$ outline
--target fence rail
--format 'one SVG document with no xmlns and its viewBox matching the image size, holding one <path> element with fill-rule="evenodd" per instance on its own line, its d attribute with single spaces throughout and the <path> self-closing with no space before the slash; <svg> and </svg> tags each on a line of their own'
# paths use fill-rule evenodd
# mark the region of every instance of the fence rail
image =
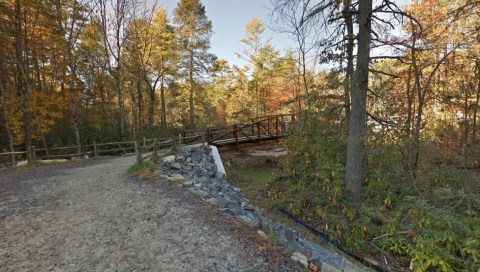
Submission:
<svg viewBox="0 0 480 272">
<path fill-rule="evenodd" d="M 33 145 L 31 150 L 23 151 L 6 152 L 0 153 L 0 165 L 16 165 L 17 161 L 27 160 L 48 159 L 71 158 L 81 156 L 115 155 L 136 153 L 138 159 L 139 153 L 153 151 L 168 148 L 177 145 L 183 145 L 201 143 L 207 143 L 211 145 L 222 146 L 232 145 L 237 146 L 242 143 L 259 143 L 265 141 L 276 140 L 288 136 L 289 124 L 295 121 L 295 115 L 271 115 L 251 119 L 249 124 L 237 124 L 227 127 L 220 127 L 201 129 L 185 130 L 181 135 L 164 138 L 147 139 L 115 142 L 99 143 L 94 142 L 80 146 L 81 153 L 77 153 L 77 146 L 70 146 L 46 148 L 37 148 Z"/>
<path fill-rule="evenodd" d="M 89 156 L 131 154 L 136 152 L 136 147 L 139 152 L 155 152 L 158 150 L 170 148 L 177 145 L 195 143 L 201 142 L 201 140 L 191 136 L 187 137 L 183 137 L 180 134 L 178 137 L 174 136 L 166 138 L 147 139 L 126 141 L 101 143 L 94 142 L 89 144 L 81 145 L 81 153 L 76 152 L 78 146 L 70 146 L 46 148 L 37 148 L 33 145 L 31 150 L 23 151 L 6 152 L 0 153 L 0 165 L 8 166 L 17 164 L 17 162 L 30 159 L 33 160 L 56 159 L 61 159 L 70 158 L 88 155 Z"/>
</svg>

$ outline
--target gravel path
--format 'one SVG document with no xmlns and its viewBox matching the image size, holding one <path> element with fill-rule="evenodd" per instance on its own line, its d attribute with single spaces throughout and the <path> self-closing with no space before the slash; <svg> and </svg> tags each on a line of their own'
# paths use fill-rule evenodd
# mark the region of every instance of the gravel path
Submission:
<svg viewBox="0 0 480 272">
<path fill-rule="evenodd" d="M 134 159 L 127 157 L 46 166 L 28 169 L 0 171 L 0 271 L 294 271 L 299 269 L 283 251 L 258 237 L 255 231 L 236 221 L 222 217 L 220 213 L 183 189 L 158 181 L 138 181 L 124 174 Z"/>
</svg>

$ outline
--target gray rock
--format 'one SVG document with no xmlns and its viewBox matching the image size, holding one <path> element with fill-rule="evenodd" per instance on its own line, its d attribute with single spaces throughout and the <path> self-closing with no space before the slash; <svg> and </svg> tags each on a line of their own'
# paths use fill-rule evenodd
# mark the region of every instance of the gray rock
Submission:
<svg viewBox="0 0 480 272">
<path fill-rule="evenodd" d="M 209 192 L 198 188 L 192 187 L 188 189 L 194 194 L 199 196 L 203 198 L 206 198 L 210 196 L 210 193 Z"/>
<path fill-rule="evenodd" d="M 220 198 L 212 198 L 206 201 L 213 205 L 221 208 L 225 208 L 232 202 L 230 202 L 226 199 L 222 197 L 218 197 Z"/>
<path fill-rule="evenodd" d="M 273 223 L 272 220 L 271 220 L 268 218 L 264 216 L 261 215 L 259 216 L 260 222 L 263 228 L 268 229 L 270 228 L 270 230 Z M 259 214 L 258 211 L 257 214 Z"/>
<path fill-rule="evenodd" d="M 162 162 L 165 163 L 173 163 L 175 160 L 175 155 L 170 155 L 172 156 L 167 156 L 162 159 Z"/>
<path fill-rule="evenodd" d="M 294 252 L 292 256 L 291 257 L 292 260 L 300 262 L 302 265 L 308 268 L 309 263 L 308 262 L 308 258 L 302 254 L 298 252 Z"/>
<path fill-rule="evenodd" d="M 193 180 L 189 180 L 183 183 L 185 187 L 186 186 L 193 186 L 194 182 Z"/>
<path fill-rule="evenodd" d="M 257 227 L 259 224 L 259 220 L 251 213 L 247 213 L 246 215 L 242 215 L 238 216 L 239 219 L 244 222 L 251 227 Z"/>
<path fill-rule="evenodd" d="M 221 208 L 220 210 L 224 213 L 234 216 L 237 216 L 244 215 L 239 209 L 229 208 Z"/>
<path fill-rule="evenodd" d="M 185 156 L 177 156 L 175 160 L 177 161 L 175 162 L 185 162 Z"/>
<path fill-rule="evenodd" d="M 268 235 L 264 232 L 261 230 L 257 230 L 257 232 L 261 238 L 268 239 Z"/>
<path fill-rule="evenodd" d="M 182 165 L 179 163 L 175 163 L 171 165 L 172 168 L 178 170 L 182 169 Z"/>
<path fill-rule="evenodd" d="M 241 208 L 246 211 L 253 212 L 254 211 L 254 207 L 250 205 L 247 205 Z"/>
</svg>

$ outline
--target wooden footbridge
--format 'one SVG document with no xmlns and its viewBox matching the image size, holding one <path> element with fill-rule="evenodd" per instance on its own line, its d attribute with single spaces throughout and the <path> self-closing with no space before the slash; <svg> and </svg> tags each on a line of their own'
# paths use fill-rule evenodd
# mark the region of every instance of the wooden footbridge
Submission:
<svg viewBox="0 0 480 272">
<path fill-rule="evenodd" d="M 186 140 L 185 144 L 193 143 L 201 141 L 219 147 L 234 146 L 238 146 L 242 144 L 259 144 L 272 141 L 276 141 L 289 135 L 289 128 L 291 123 L 295 121 L 295 115 L 276 115 L 264 116 L 251 119 L 249 124 L 234 124 L 228 127 L 199 129 L 191 130 L 185 130 L 182 137 Z"/>
</svg>

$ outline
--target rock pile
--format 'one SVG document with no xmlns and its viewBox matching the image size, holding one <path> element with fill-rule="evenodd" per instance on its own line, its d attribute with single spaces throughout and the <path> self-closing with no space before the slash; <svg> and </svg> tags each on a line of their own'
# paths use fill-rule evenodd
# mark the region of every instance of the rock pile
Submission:
<svg viewBox="0 0 480 272">
<path fill-rule="evenodd" d="M 310 241 L 294 229 L 273 221 L 261 214 L 258 208 L 253 206 L 245 196 L 241 189 L 230 185 L 227 181 L 223 169 L 223 165 L 217 165 L 214 158 L 218 156 L 216 148 L 207 146 L 186 146 L 177 154 L 163 158 L 162 163 L 157 171 L 163 178 L 186 188 L 212 205 L 219 207 L 221 211 L 228 216 L 233 216 L 246 223 L 251 227 L 259 227 L 279 241 L 286 250 L 293 253 L 292 258 L 307 266 L 314 264 L 323 271 L 363 271 L 345 258 Z M 265 235 L 262 231 L 258 231 L 261 236 Z"/>
<path fill-rule="evenodd" d="M 223 173 L 218 172 L 218 168 L 213 158 L 211 147 L 184 147 L 179 154 L 170 156 L 163 158 L 163 162 L 157 171 L 163 178 L 175 183 L 179 183 L 179 186 L 185 187 L 193 193 L 199 196 L 209 203 L 220 208 L 225 214 L 236 217 L 250 226 L 253 227 L 259 226 L 260 220 L 259 215 L 240 189 L 231 185 L 227 182 L 226 177 Z"/>
</svg>

